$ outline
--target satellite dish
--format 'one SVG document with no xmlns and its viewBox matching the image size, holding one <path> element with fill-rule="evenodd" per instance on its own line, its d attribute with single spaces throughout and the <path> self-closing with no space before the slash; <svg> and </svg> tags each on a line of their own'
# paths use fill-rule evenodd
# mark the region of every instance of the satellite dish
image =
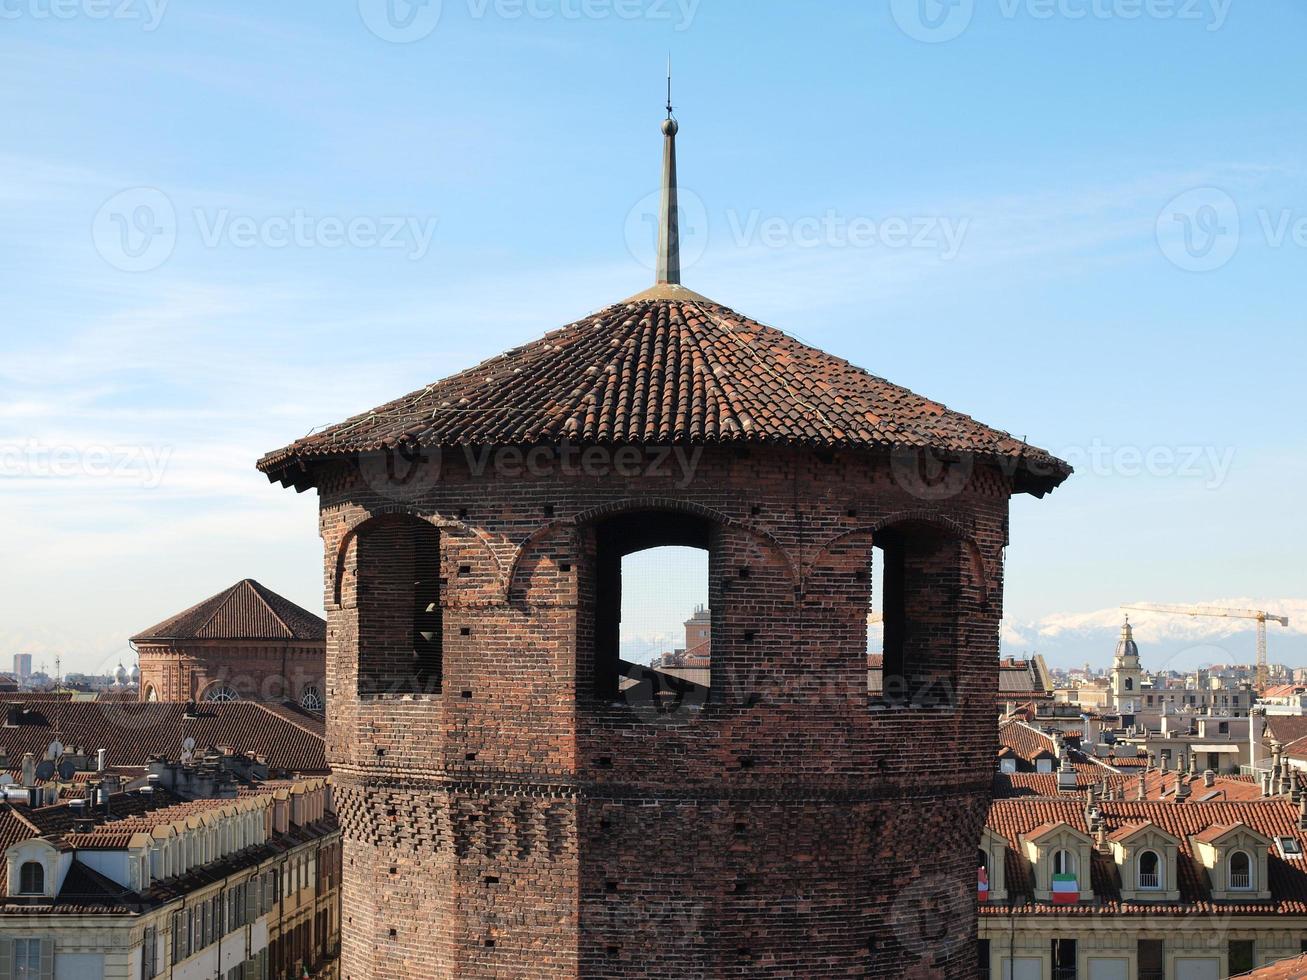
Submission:
<svg viewBox="0 0 1307 980">
<path fill-rule="evenodd" d="M 64 781 L 71 781 L 77 771 L 76 765 L 70 760 L 65 760 L 59 764 L 58 771 L 60 778 Z"/>
<path fill-rule="evenodd" d="M 197 744 L 196 740 L 192 737 L 188 737 L 183 740 L 182 747 L 187 752 L 193 752 Z"/>
<path fill-rule="evenodd" d="M 56 771 L 54 763 L 48 760 L 44 760 L 38 765 L 35 772 L 37 778 L 44 781 L 52 778 Z"/>
</svg>

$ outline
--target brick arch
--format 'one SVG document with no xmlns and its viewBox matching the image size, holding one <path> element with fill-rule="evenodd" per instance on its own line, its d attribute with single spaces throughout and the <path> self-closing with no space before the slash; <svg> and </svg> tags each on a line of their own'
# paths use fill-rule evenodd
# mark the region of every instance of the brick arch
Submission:
<svg viewBox="0 0 1307 980">
<path fill-rule="evenodd" d="M 768 532 L 717 510 L 693 501 L 664 497 L 634 497 L 617 500 L 582 511 L 566 522 L 578 527 L 597 522 L 605 518 L 623 513 L 645 510 L 681 512 L 710 521 L 720 526 L 740 531 L 755 538 L 780 561 L 797 588 L 799 580 L 799 570 L 796 563 L 781 542 Z"/>
<path fill-rule="evenodd" d="M 816 553 L 811 561 L 805 563 L 803 571 L 805 580 L 809 577 L 814 569 L 821 567 L 834 548 L 850 537 L 862 534 L 868 535 L 874 540 L 876 533 L 909 525 L 923 525 L 943 532 L 964 544 L 974 579 L 981 592 L 981 603 L 988 603 L 995 584 L 991 578 L 989 566 L 979 545 L 971 531 L 961 523 L 935 511 L 918 509 L 895 512 L 877 521 L 844 530 L 828 539 Z"/>
<path fill-rule="evenodd" d="M 402 504 L 389 504 L 375 508 L 348 524 L 337 545 L 334 553 L 331 608 L 339 609 L 341 605 L 341 594 L 349 548 L 364 527 L 376 521 L 399 517 L 407 517 L 428 523 L 442 531 L 451 530 L 465 533 L 472 539 L 479 542 L 494 568 L 500 591 L 506 596 L 508 579 L 501 560 L 492 545 L 489 536 L 482 531 L 459 520 L 424 514 L 416 509 Z"/>
</svg>

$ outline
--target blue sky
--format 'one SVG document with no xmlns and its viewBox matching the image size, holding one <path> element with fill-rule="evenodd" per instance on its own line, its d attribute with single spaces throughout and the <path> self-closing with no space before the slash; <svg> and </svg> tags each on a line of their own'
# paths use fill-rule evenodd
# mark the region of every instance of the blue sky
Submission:
<svg viewBox="0 0 1307 980">
<path fill-rule="evenodd" d="M 313 498 L 268 486 L 252 461 L 304 432 L 412 389 L 639 290 L 649 281 L 646 211 L 658 178 L 663 63 L 674 52 L 690 286 L 860 365 L 1071 458 L 1081 472 L 1048 499 L 1015 501 L 1007 596 L 1012 653 L 1041 646 L 1039 625 L 1137 600 L 1297 602 L 1306 596 L 1302 502 L 1307 226 L 1307 114 L 1302 105 L 1307 8 L 1293 0 L 988 0 L 792 3 L 697 0 L 451 0 L 410 8 L 401 0 L 231 5 L 203 0 L 10 0 L 0 11 L 0 83 L 6 106 L 0 166 L 0 487 L 9 527 L 0 579 L 0 657 L 24 649 L 87 669 L 117 658 L 129 634 L 247 575 L 320 609 L 321 569 Z"/>
</svg>

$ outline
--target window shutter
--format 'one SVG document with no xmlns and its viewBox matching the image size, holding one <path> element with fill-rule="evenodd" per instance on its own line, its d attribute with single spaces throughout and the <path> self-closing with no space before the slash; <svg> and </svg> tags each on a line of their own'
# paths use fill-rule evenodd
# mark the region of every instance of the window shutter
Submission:
<svg viewBox="0 0 1307 980">
<path fill-rule="evenodd" d="M 248 879 L 245 885 L 244 894 L 246 905 L 246 923 L 252 923 L 257 919 L 258 915 L 257 899 L 258 897 L 255 879 Z"/>
<path fill-rule="evenodd" d="M 13 954 L 13 941 L 10 939 L 0 939 L 0 980 L 12 980 Z"/>
<path fill-rule="evenodd" d="M 40 966 L 41 980 L 53 980 L 54 972 L 55 942 L 51 939 L 42 939 L 40 950 Z"/>
</svg>

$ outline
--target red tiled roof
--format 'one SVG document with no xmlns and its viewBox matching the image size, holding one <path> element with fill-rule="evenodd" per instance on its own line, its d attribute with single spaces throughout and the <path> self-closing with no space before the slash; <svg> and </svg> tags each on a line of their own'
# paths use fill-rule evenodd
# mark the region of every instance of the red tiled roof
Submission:
<svg viewBox="0 0 1307 980">
<path fill-rule="evenodd" d="M 186 737 L 194 738 L 199 749 L 228 745 L 240 753 L 253 752 L 265 757 L 270 770 L 315 774 L 327 774 L 322 721 L 316 716 L 279 706 L 247 701 L 231 702 L 204 702 L 188 717 L 184 704 L 164 702 L 74 702 L 33 705 L 21 717 L 21 723 L 0 728 L 0 742 L 6 749 L 12 762 L 28 751 L 41 760 L 56 734 L 65 745 L 76 745 L 92 756 L 101 748 L 106 749 L 109 766 L 146 766 L 153 755 L 177 759 Z"/>
<path fill-rule="evenodd" d="M 1251 978 L 1251 980 L 1300 980 L 1307 977 L 1307 953 L 1299 956 L 1279 961 L 1248 973 L 1233 976 L 1230 980 L 1239 980 L 1239 978 Z"/>
<path fill-rule="evenodd" d="M 304 438 L 265 456 L 257 465 L 272 479 L 304 489 L 314 479 L 303 467 L 317 460 L 397 447 L 581 443 L 654 445 L 759 443 L 813 448 L 930 449 L 1000 463 L 1013 474 L 1015 490 L 1043 496 L 1071 473 L 1069 465 L 1011 436 L 911 392 L 685 289 L 631 298 L 418 391 Z"/>
<path fill-rule="evenodd" d="M 132 637 L 133 642 L 156 640 L 205 639 L 324 640 L 326 625 L 324 620 L 254 581 L 247 579 Z"/>
<path fill-rule="evenodd" d="M 1267 715 L 1265 719 L 1265 733 L 1268 740 L 1273 739 L 1287 745 L 1287 744 L 1307 737 L 1307 716 Z"/>
<path fill-rule="evenodd" d="M 1268 837 L 1291 837 L 1307 851 L 1307 833 L 1298 827 L 1298 807 L 1284 798 L 1250 801 L 1173 804 L 1160 802 L 1102 801 L 1097 804 L 1109 836 L 1128 825 L 1150 822 L 1179 840 L 1178 883 L 1181 900 L 1173 903 L 1139 903 L 1122 901 L 1118 869 L 1110 856 L 1094 850 L 1091 855 L 1091 881 L 1096 900 L 1093 905 L 1065 906 L 1033 904 L 1030 864 L 1021 850 L 1020 838 L 1048 824 L 1064 822 L 1088 834 L 1083 802 L 1074 798 L 1053 799 L 1031 797 L 994 800 L 986 825 L 1010 842 L 1005 859 L 1009 904 L 982 904 L 981 915 L 1007 914 L 1015 910 L 1027 914 L 1086 915 L 1134 913 L 1162 915 L 1219 912 L 1232 915 L 1307 914 L 1307 867 L 1302 860 L 1285 861 L 1272 846 L 1268 851 L 1270 901 L 1212 902 L 1206 870 L 1195 861 L 1190 840 L 1217 825 L 1243 824 Z"/>
</svg>

